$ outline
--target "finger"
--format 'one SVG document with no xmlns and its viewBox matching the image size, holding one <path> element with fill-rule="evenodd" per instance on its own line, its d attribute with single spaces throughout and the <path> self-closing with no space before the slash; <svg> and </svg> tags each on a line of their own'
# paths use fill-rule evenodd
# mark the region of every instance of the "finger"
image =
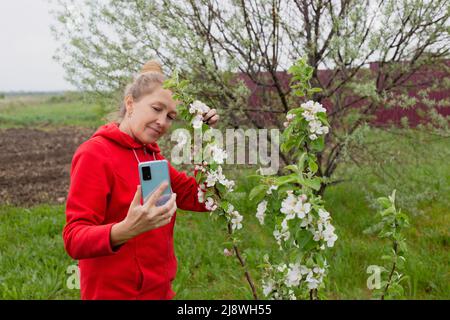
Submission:
<svg viewBox="0 0 450 320">
<path fill-rule="evenodd" d="M 203 120 L 204 122 L 208 122 L 211 118 L 215 116 L 217 113 L 215 109 L 213 109 L 209 110 L 204 116 L 203 114 Z"/>
<path fill-rule="evenodd" d="M 172 218 L 176 211 L 177 207 L 176 203 L 165 212 L 161 215 L 161 217 L 164 221 L 164 219 L 168 219 L 170 220 Z"/>
<path fill-rule="evenodd" d="M 171 219 L 164 219 L 166 220 L 162 220 L 156 224 L 158 225 L 156 226 L 160 227 L 164 226 L 170 223 L 171 221 Z"/>
<path fill-rule="evenodd" d="M 171 221 L 173 217 L 173 214 L 170 213 L 173 209 L 173 213 L 175 212 L 176 208 L 175 206 L 174 208 L 172 208 L 167 212 L 163 214 L 153 218 L 155 222 L 154 222 L 156 226 L 160 226 L 165 225 Z"/>
<path fill-rule="evenodd" d="M 171 209 L 174 204 L 176 205 L 176 193 L 173 193 L 170 198 L 163 206 L 157 207 L 157 209 L 155 211 L 155 216 L 160 216 L 164 215 L 167 211 Z"/>
<path fill-rule="evenodd" d="M 163 193 L 168 186 L 168 182 L 167 181 L 163 181 L 158 187 L 146 200 L 144 204 L 144 207 L 147 209 L 152 206 L 154 206 L 157 201 Z"/>
<path fill-rule="evenodd" d="M 164 225 L 170 222 L 171 222 L 172 218 L 172 216 L 165 216 L 162 218 L 157 220 L 156 225 Z"/>
<path fill-rule="evenodd" d="M 133 207 L 137 206 L 141 204 L 141 186 L 139 185 L 138 184 L 136 192 L 133 199 L 131 203 L 131 207 Z"/>
<path fill-rule="evenodd" d="M 156 215 L 163 216 L 173 208 L 173 206 L 176 206 L 176 194 L 173 194 L 171 197 L 163 206 L 159 207 L 156 213 Z"/>
<path fill-rule="evenodd" d="M 207 120 L 207 124 L 212 125 L 216 124 L 218 122 L 219 118 L 219 116 L 218 115 L 214 115 L 208 122 Z"/>
<path fill-rule="evenodd" d="M 176 205 L 170 209 L 169 210 L 167 213 L 161 216 L 160 215 L 161 219 L 157 222 L 160 223 L 166 224 L 168 223 L 172 220 L 173 216 L 175 213 L 177 208 Z"/>
</svg>

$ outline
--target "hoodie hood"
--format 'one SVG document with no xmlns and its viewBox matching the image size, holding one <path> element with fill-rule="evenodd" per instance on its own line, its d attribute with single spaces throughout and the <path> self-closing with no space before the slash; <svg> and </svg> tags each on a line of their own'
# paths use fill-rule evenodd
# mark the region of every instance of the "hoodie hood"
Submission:
<svg viewBox="0 0 450 320">
<path fill-rule="evenodd" d="M 130 136 L 119 129 L 119 124 L 113 122 L 102 126 L 96 131 L 92 137 L 100 136 L 113 141 L 125 148 L 132 149 L 140 149 L 146 147 L 150 151 L 156 153 L 160 153 L 160 149 L 157 143 L 153 143 L 145 145 L 135 140 Z"/>
</svg>

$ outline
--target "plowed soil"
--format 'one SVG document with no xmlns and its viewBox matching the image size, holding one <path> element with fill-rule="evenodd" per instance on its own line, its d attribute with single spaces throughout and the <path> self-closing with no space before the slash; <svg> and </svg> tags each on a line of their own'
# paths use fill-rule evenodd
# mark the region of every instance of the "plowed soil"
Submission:
<svg viewBox="0 0 450 320">
<path fill-rule="evenodd" d="M 82 128 L 65 127 L 60 129 L 30 129 L 20 128 L 0 130 L 0 204 L 8 204 L 22 206 L 30 206 L 41 203 L 64 204 L 67 194 L 70 181 L 70 167 L 72 158 L 76 148 L 93 134 L 94 130 Z"/>
</svg>

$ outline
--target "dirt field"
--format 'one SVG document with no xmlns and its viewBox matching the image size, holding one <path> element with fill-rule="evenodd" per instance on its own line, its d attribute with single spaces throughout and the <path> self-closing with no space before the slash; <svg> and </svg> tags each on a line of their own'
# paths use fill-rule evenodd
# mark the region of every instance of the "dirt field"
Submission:
<svg viewBox="0 0 450 320">
<path fill-rule="evenodd" d="M 93 130 L 67 127 L 63 129 L 42 130 L 38 129 L 10 129 L 0 130 L 0 203 L 24 206 L 30 206 L 40 203 L 64 203 L 66 198 L 70 179 L 70 166 L 73 154 L 78 146 L 92 135 Z"/>
</svg>

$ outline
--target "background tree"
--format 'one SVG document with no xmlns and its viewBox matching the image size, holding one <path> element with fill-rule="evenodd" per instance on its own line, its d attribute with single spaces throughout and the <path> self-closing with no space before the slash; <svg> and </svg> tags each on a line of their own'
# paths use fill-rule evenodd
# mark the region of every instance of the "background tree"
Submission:
<svg viewBox="0 0 450 320">
<path fill-rule="evenodd" d="M 114 100 L 133 74 L 151 57 L 159 59 L 168 71 L 178 68 L 182 75 L 197 85 L 198 98 L 221 111 L 226 126 L 282 127 L 286 112 L 299 104 L 288 85 L 285 71 L 299 56 L 306 56 L 308 64 L 313 67 L 311 82 L 314 87 L 321 87 L 322 91 L 314 96 L 314 100 L 331 106 L 329 113 L 330 130 L 324 151 L 318 155 L 319 165 L 318 174 L 330 178 L 329 183 L 340 181 L 336 172 L 339 164 L 348 161 L 358 164 L 365 161 L 380 163 L 386 160 L 376 158 L 381 140 L 362 143 L 365 130 L 380 109 L 400 105 L 407 109 L 421 102 L 426 106 L 416 113 L 427 122 L 426 131 L 448 138 L 448 119 L 437 111 L 449 106 L 448 98 L 440 101 L 433 99 L 432 91 L 449 89 L 450 84 L 448 56 L 449 52 L 449 6 L 446 0 L 381 0 L 375 1 L 353 0 L 328 1 L 316 0 L 205 0 L 171 1 L 163 0 L 95 1 L 55 0 L 54 12 L 58 22 L 52 28 L 61 45 L 56 56 L 67 71 L 68 80 L 80 88 Z M 250 106 L 247 101 L 253 90 L 258 90 L 259 107 Z M 416 74 L 425 68 L 439 73 L 423 73 L 418 81 Z M 283 160 L 289 160 L 290 154 L 282 154 Z M 383 131 L 398 132 L 394 129 L 385 127 Z M 322 74 L 319 68 L 330 70 Z M 378 62 L 368 69 L 370 62 Z M 411 97 L 411 89 L 418 94 Z"/>
</svg>

